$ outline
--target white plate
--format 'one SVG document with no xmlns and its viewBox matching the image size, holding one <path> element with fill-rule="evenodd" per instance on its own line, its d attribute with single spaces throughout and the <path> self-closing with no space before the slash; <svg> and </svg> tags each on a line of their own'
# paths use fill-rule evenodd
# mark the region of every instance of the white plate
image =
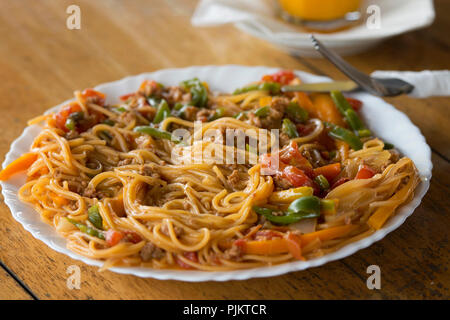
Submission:
<svg viewBox="0 0 450 320">
<path fill-rule="evenodd" d="M 119 273 L 137 275 L 135 276 L 190 281 L 216 281 L 237 280 L 278 275 L 322 265 L 328 262 L 346 257 L 363 248 L 367 247 L 386 236 L 390 232 L 399 227 L 420 203 L 429 186 L 432 166 L 430 149 L 417 127 L 413 125 L 407 116 L 379 98 L 363 93 L 351 95 L 363 101 L 365 105 L 362 109 L 363 117 L 371 120 L 368 124 L 369 128 L 380 137 L 392 143 L 405 155 L 411 158 L 416 165 L 423 180 L 416 189 L 414 198 L 406 205 L 400 208 L 394 217 L 381 229 L 372 235 L 357 242 L 348 245 L 335 252 L 316 259 L 287 263 L 270 267 L 265 267 L 243 270 L 220 272 L 166 270 L 160 270 L 144 268 L 122 268 L 116 267 L 109 270 Z M 181 69 L 167 69 L 125 78 L 117 81 L 100 85 L 95 88 L 107 94 L 107 103 L 117 102 L 119 96 L 136 90 L 144 79 L 152 79 L 167 85 L 175 85 L 184 80 L 196 77 L 208 82 L 212 90 L 230 92 L 234 89 L 261 78 L 262 75 L 275 72 L 279 69 L 264 67 L 249 67 L 230 65 L 226 66 L 210 66 L 192 67 Z M 70 251 L 66 247 L 66 240 L 55 232 L 53 227 L 41 221 L 38 213 L 29 206 L 18 199 L 17 192 L 25 180 L 25 174 L 21 174 L 6 182 L 1 182 L 3 196 L 15 219 L 36 238 L 41 240 L 51 248 L 72 258 L 94 266 L 101 266 L 103 262 L 84 257 Z M 33 140 L 40 130 L 39 126 L 32 126 L 26 128 L 20 137 L 13 142 L 4 162 L 3 167 L 24 153 L 28 151 Z M 306 82 L 330 81 L 329 79 L 298 71 L 297 75 Z M 49 110 L 55 110 L 67 101 Z"/>
<path fill-rule="evenodd" d="M 207 26 L 228 23 L 234 23 L 237 28 L 254 36 L 272 43 L 290 52 L 305 56 L 319 56 L 312 46 L 308 32 L 302 32 L 291 24 L 283 22 L 278 16 L 275 0 L 202 0 L 198 6 L 192 18 L 192 23 L 197 26 Z M 367 19 L 358 26 L 341 31 L 327 34 L 315 33 L 316 37 L 320 40 L 329 48 L 342 55 L 353 54 L 369 49 L 381 41 L 390 37 L 431 25 L 435 17 L 433 0 L 366 0 L 362 6 L 365 11 L 372 3 L 380 8 L 380 28 L 373 28 L 373 11 L 368 13 L 372 18 Z"/>
</svg>

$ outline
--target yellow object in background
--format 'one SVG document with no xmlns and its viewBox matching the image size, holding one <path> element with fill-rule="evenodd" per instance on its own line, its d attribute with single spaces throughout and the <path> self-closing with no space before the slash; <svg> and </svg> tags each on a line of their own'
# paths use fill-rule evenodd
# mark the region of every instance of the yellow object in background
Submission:
<svg viewBox="0 0 450 320">
<path fill-rule="evenodd" d="M 327 21 L 342 18 L 349 12 L 355 11 L 359 9 L 362 0 L 279 0 L 280 5 L 283 10 L 291 16 L 305 20 L 318 21 Z"/>
</svg>

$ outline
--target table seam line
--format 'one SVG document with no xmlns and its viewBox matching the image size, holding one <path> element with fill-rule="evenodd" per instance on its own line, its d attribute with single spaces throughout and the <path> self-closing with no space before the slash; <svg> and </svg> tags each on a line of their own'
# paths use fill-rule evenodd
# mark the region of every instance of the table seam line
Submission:
<svg viewBox="0 0 450 320">
<path fill-rule="evenodd" d="M 22 289 L 35 300 L 40 300 L 37 296 L 14 272 L 1 261 L 0 262 L 0 267 L 2 267 L 9 276 L 11 276 Z"/>
</svg>

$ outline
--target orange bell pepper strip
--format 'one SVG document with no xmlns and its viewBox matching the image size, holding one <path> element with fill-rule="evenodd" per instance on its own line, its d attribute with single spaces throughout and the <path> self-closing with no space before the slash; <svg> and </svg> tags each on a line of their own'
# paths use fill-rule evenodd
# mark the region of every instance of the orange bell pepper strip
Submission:
<svg viewBox="0 0 450 320">
<path fill-rule="evenodd" d="M 346 127 L 346 124 L 338 109 L 337 109 L 333 100 L 329 94 L 320 93 L 316 93 L 311 95 L 311 99 L 317 114 L 318 118 L 324 121 L 329 122 L 342 127 Z"/>
<path fill-rule="evenodd" d="M 10 177 L 19 172 L 27 170 L 36 160 L 39 156 L 35 153 L 31 152 L 30 153 L 26 153 L 21 156 L 12 162 L 0 172 L 0 181 L 5 181 L 9 179 Z"/>
<path fill-rule="evenodd" d="M 293 257 L 300 260 L 304 260 L 302 253 L 302 248 L 313 241 L 317 239 L 324 241 L 330 240 L 348 235 L 351 232 L 355 230 L 358 226 L 354 225 L 344 225 L 330 228 L 302 235 L 297 235 L 290 233 L 286 236 L 282 238 L 273 238 L 269 240 L 256 240 L 238 239 L 233 243 L 240 248 L 241 252 L 246 254 L 263 255 L 273 255 L 287 253 L 291 253 Z M 220 247 L 227 249 L 231 247 L 232 243 L 230 242 L 225 242 L 220 244 Z"/>
<path fill-rule="evenodd" d="M 325 229 L 310 233 L 304 234 L 300 236 L 302 246 L 304 246 L 318 238 L 322 241 L 332 240 L 333 239 L 342 237 L 346 235 L 355 230 L 359 226 L 349 224 L 349 225 L 338 226 Z"/>
<path fill-rule="evenodd" d="M 410 178 L 407 184 L 390 198 L 388 202 L 394 203 L 389 205 L 379 207 L 370 217 L 367 222 L 369 226 L 377 230 L 381 228 L 396 209 L 400 205 L 401 205 L 403 201 L 400 201 L 406 199 L 408 195 L 408 191 L 412 188 L 415 181 L 413 178 Z"/>
<path fill-rule="evenodd" d="M 339 163 L 334 163 L 332 164 L 331 164 L 320 167 L 314 169 L 314 173 L 316 176 L 323 175 L 327 180 L 331 182 L 335 179 L 335 177 L 339 175 L 341 171 L 341 164 Z"/>
<path fill-rule="evenodd" d="M 272 255 L 286 253 L 288 252 L 292 254 L 293 257 L 300 260 L 304 260 L 301 254 L 301 241 L 300 237 L 290 232 L 286 237 L 282 238 L 275 238 L 268 240 L 259 240 L 247 241 L 243 239 L 236 240 L 235 243 L 240 248 L 242 252 L 247 254 L 264 255 Z"/>
<path fill-rule="evenodd" d="M 295 92 L 294 95 L 296 101 L 297 99 L 298 104 L 309 113 L 310 117 L 315 118 L 319 117 L 318 116 L 316 109 L 313 104 L 313 103 L 308 95 L 304 92 Z"/>
</svg>

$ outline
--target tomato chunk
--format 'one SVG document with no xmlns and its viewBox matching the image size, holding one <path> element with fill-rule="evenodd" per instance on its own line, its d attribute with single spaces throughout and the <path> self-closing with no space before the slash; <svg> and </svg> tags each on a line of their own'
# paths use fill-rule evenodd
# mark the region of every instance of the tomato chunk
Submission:
<svg viewBox="0 0 450 320">
<path fill-rule="evenodd" d="M 292 71 L 288 70 L 282 70 L 272 74 L 263 76 L 262 81 L 269 82 L 277 82 L 284 85 L 288 84 L 295 78 L 295 74 Z"/>
<path fill-rule="evenodd" d="M 292 166 L 287 166 L 282 172 L 282 177 L 288 180 L 292 185 L 294 187 L 308 186 L 317 189 L 317 186 L 303 171 L 296 167 Z"/>
<path fill-rule="evenodd" d="M 136 232 L 132 231 L 124 231 L 124 239 L 127 241 L 135 244 L 140 242 L 141 241 L 142 241 L 141 235 L 140 237 Z"/>
<path fill-rule="evenodd" d="M 135 96 L 135 95 L 134 91 L 133 93 L 129 93 L 124 95 L 122 95 L 118 98 L 122 101 L 125 101 L 134 96 Z"/>
<path fill-rule="evenodd" d="M 331 189 L 333 189 L 350 180 L 349 178 L 344 177 L 339 179 L 336 182 L 335 181 L 331 187 Z"/>
<path fill-rule="evenodd" d="M 300 237 L 292 233 L 288 233 L 287 237 L 285 239 L 289 252 L 291 253 L 293 257 L 299 260 L 305 260 L 302 255 L 301 245 L 301 241 Z"/>
<path fill-rule="evenodd" d="M 306 158 L 302 155 L 298 149 L 298 146 L 296 142 L 291 141 L 289 145 L 288 146 L 283 148 L 280 152 L 280 159 L 285 163 L 296 167 L 303 168 L 312 168 L 312 166 Z"/>
<path fill-rule="evenodd" d="M 105 237 L 106 239 L 107 244 L 110 246 L 114 246 L 120 242 L 123 238 L 124 237 L 124 233 L 120 231 L 112 229 L 109 229 L 106 233 Z"/>
<path fill-rule="evenodd" d="M 193 262 L 198 263 L 198 257 L 196 252 L 187 252 L 183 254 L 184 257 Z M 193 269 L 193 267 L 188 264 L 187 264 L 180 259 L 177 259 L 177 264 L 181 267 L 185 269 Z"/>
<path fill-rule="evenodd" d="M 363 103 L 360 100 L 348 97 L 346 97 L 346 99 L 349 103 L 352 108 L 356 111 L 359 111 L 361 108 Z"/>
<path fill-rule="evenodd" d="M 55 126 L 60 129 L 66 132 L 70 131 L 69 130 L 66 126 L 66 122 L 68 118 L 72 113 L 81 111 L 81 107 L 78 102 L 70 102 L 70 103 L 62 107 L 60 111 L 53 115 L 53 119 L 55 120 Z"/>
<path fill-rule="evenodd" d="M 374 176 L 376 172 L 368 166 L 366 165 L 361 165 L 355 177 L 355 179 L 368 179 L 373 177 Z"/>
<path fill-rule="evenodd" d="M 82 98 L 86 101 L 86 100 L 90 100 L 93 103 L 103 106 L 105 102 L 105 94 L 102 93 L 91 88 L 86 88 L 81 94 Z"/>
</svg>

